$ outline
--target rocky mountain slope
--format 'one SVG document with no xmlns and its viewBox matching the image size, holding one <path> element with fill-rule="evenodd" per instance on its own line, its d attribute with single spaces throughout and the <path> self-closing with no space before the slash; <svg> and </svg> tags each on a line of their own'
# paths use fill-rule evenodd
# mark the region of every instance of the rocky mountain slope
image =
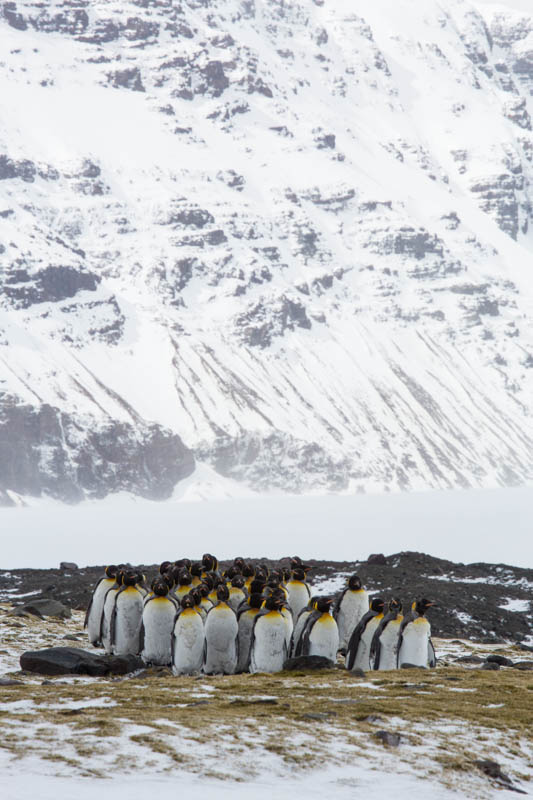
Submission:
<svg viewBox="0 0 533 800">
<path fill-rule="evenodd" d="M 255 489 L 360 491 L 510 485 L 533 478 L 533 288 L 531 283 L 533 17 L 519 0 L 424 2 L 424 9 L 406 0 L 348 2 L 255 0 L 65 0 L 47 3 L 11 1 L 0 7 L 0 81 L 3 111 L 0 149 L 0 501 L 44 493 L 69 502 L 122 490 L 162 499 L 201 462 Z"/>
</svg>

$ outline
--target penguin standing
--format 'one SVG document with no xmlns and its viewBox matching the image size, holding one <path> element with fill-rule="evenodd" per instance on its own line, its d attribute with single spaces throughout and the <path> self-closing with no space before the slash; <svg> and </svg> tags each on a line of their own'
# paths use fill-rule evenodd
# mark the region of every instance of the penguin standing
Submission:
<svg viewBox="0 0 533 800">
<path fill-rule="evenodd" d="M 228 604 L 229 596 L 229 590 L 225 584 L 220 584 L 217 588 L 217 596 L 218 602 L 209 610 L 205 623 L 204 665 L 202 670 L 207 674 L 234 674 L 237 665 L 238 655 L 237 651 L 238 627 L 236 614 Z"/>
<path fill-rule="evenodd" d="M 179 603 L 186 594 L 188 594 L 192 588 L 192 575 L 186 567 L 183 567 L 179 569 L 176 581 L 177 585 L 174 589 L 174 594 Z"/>
<path fill-rule="evenodd" d="M 263 607 L 254 619 L 250 649 L 249 668 L 250 673 L 263 672 L 272 673 L 281 671 L 288 654 L 286 621 L 281 613 L 282 601 L 279 596 L 269 596 L 264 603 Z"/>
<path fill-rule="evenodd" d="M 237 612 L 238 628 L 238 661 L 236 671 L 241 672 L 248 670 L 253 625 L 256 617 L 260 610 L 264 600 L 261 594 L 252 594 L 242 603 Z"/>
<path fill-rule="evenodd" d="M 242 575 L 238 574 L 233 577 L 233 578 L 229 587 L 229 598 L 228 603 L 232 609 L 236 612 L 241 603 L 247 599 L 247 593 L 244 589 L 245 583 L 245 579 Z"/>
<path fill-rule="evenodd" d="M 339 630 L 339 649 L 345 652 L 351 636 L 355 628 L 362 618 L 369 611 L 369 604 L 368 595 L 362 584 L 361 580 L 357 574 L 353 574 L 349 579 L 346 587 L 336 600 L 334 608 L 334 616 L 337 622 Z"/>
<path fill-rule="evenodd" d="M 301 654 L 323 656 L 335 663 L 339 644 L 339 634 L 337 624 L 330 611 L 334 601 L 334 597 L 320 597 L 316 603 L 315 609 L 309 616 L 305 624 L 304 630 L 301 636 Z"/>
<path fill-rule="evenodd" d="M 110 565 L 105 568 L 105 575 L 98 582 L 93 591 L 92 596 L 86 614 L 83 628 L 87 628 L 88 636 L 90 642 L 93 646 L 97 647 L 101 645 L 102 627 L 102 619 L 105 597 L 109 589 L 115 585 L 118 567 L 114 565 Z"/>
<path fill-rule="evenodd" d="M 169 595 L 168 584 L 163 579 L 158 579 L 153 583 L 152 590 L 153 594 L 145 601 L 142 614 L 140 637 L 140 654 L 145 663 L 156 665 L 169 665 L 171 661 L 171 637 L 178 608 L 176 602 Z"/>
<path fill-rule="evenodd" d="M 316 608 L 316 603 L 320 596 L 312 596 L 309 601 L 308 605 L 301 611 L 294 625 L 291 639 L 290 652 L 291 657 L 303 654 L 302 653 L 302 634 L 305 628 L 305 625 L 310 615 Z"/>
<path fill-rule="evenodd" d="M 370 609 L 363 617 L 355 628 L 349 641 L 346 656 L 346 667 L 348 670 L 359 669 L 366 671 L 370 670 L 370 648 L 374 634 L 383 618 L 384 599 L 380 598 L 373 598 L 370 604 Z"/>
<path fill-rule="evenodd" d="M 436 663 L 436 657 L 434 648 L 431 638 L 431 629 L 430 624 L 425 615 L 428 608 L 434 605 L 433 601 L 423 599 L 413 602 L 411 610 L 402 621 L 399 632 L 397 665 L 399 669 L 404 663 L 422 667 L 434 667 Z"/>
<path fill-rule="evenodd" d="M 204 653 L 204 623 L 195 606 L 194 598 L 190 594 L 184 596 L 181 601 L 181 609 L 176 617 L 173 629 L 171 649 L 172 653 L 172 670 L 175 675 L 190 674 L 198 673 L 202 668 Z"/>
<path fill-rule="evenodd" d="M 111 621 L 111 639 L 112 651 L 115 655 L 138 654 L 140 650 L 140 634 L 144 600 L 143 594 L 137 585 L 137 575 L 132 572 L 125 572 L 123 580 L 123 584 L 116 594 Z"/>
<path fill-rule="evenodd" d="M 303 569 L 298 567 L 292 571 L 291 579 L 285 584 L 288 597 L 288 601 L 293 617 L 293 622 L 296 622 L 301 610 L 306 607 L 309 602 L 311 595 L 309 587 L 305 581 L 305 573 Z"/>
<path fill-rule="evenodd" d="M 370 654 L 370 665 L 375 670 L 392 670 L 397 668 L 397 651 L 400 628 L 403 619 L 402 610 L 402 604 L 400 600 L 393 598 L 389 602 L 388 609 L 388 613 L 384 616 L 375 632 L 371 643 Z"/>
<path fill-rule="evenodd" d="M 107 592 L 105 596 L 101 621 L 101 641 L 105 651 L 108 654 L 112 654 L 111 623 L 114 611 L 116 597 L 122 586 L 125 572 L 121 569 L 118 570 L 115 582 Z"/>
</svg>

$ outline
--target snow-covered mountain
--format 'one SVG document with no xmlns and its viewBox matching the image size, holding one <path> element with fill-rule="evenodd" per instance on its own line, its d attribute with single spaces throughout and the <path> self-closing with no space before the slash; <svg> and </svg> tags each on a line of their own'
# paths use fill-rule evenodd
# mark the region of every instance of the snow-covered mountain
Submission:
<svg viewBox="0 0 533 800">
<path fill-rule="evenodd" d="M 251 488 L 295 491 L 369 491 L 518 484 L 533 479 L 533 104 L 533 6 L 525 1 L 401 0 L 69 0 L 45 3 L 16 1 L 0 6 L 0 496 L 45 494 L 70 501 L 122 490 L 162 499 L 199 463 Z"/>
</svg>

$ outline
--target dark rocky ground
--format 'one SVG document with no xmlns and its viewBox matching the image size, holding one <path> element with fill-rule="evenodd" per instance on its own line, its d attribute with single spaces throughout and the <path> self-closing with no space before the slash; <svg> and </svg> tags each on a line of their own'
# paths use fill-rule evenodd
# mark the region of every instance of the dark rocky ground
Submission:
<svg viewBox="0 0 533 800">
<path fill-rule="evenodd" d="M 338 587 L 343 584 L 342 576 L 357 571 L 369 591 L 379 592 L 384 598 L 398 596 L 407 608 L 414 598 L 426 597 L 435 601 L 436 605 L 429 614 L 434 636 L 464 638 L 492 643 L 503 640 L 519 643 L 533 633 L 533 569 L 481 563 L 469 564 L 458 564 L 421 553 L 404 552 L 362 562 L 308 561 L 313 567 L 309 580 L 320 594 L 332 591 L 330 582 L 338 577 Z M 73 608 L 84 609 L 89 601 L 92 588 L 103 572 L 102 565 L 77 569 L 18 569 L 0 573 L 0 600 L 10 600 L 17 605 L 44 597 L 56 599 Z M 508 604 L 510 600 L 521 601 L 522 611 L 511 611 L 501 607 Z M 140 565 L 150 580 L 157 571 L 157 566 Z M 271 565 L 288 564 L 286 559 L 276 562 L 266 559 L 250 559 L 263 561 Z M 221 562 L 221 568 L 227 566 L 230 562 Z"/>
</svg>

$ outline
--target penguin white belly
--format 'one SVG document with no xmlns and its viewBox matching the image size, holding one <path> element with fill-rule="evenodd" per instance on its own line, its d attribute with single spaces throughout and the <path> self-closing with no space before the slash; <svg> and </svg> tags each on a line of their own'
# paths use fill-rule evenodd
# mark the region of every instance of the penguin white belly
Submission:
<svg viewBox="0 0 533 800">
<path fill-rule="evenodd" d="M 288 601 L 294 623 L 296 621 L 302 609 L 308 604 L 310 597 L 310 591 L 308 587 L 304 582 L 298 581 L 290 581 L 286 584 L 286 588 L 288 595 Z"/>
<path fill-rule="evenodd" d="M 106 653 L 108 654 L 112 653 L 111 633 L 111 620 L 114 608 L 117 593 L 119 589 L 118 587 L 115 589 L 110 589 L 106 594 L 103 608 L 102 627 L 102 635 L 101 640 Z"/>
<path fill-rule="evenodd" d="M 324 613 L 314 624 L 309 635 L 309 655 L 313 655 L 322 656 L 330 660 L 335 662 L 339 645 L 339 635 L 337 623 L 333 617 L 328 613 Z"/>
<path fill-rule="evenodd" d="M 431 631 L 429 622 L 424 618 L 419 618 L 406 625 L 402 633 L 402 641 L 398 655 L 398 665 L 400 668 L 403 663 L 409 663 L 419 666 L 428 667 L 428 650 Z"/>
<path fill-rule="evenodd" d="M 101 628 L 103 611 L 105 598 L 108 591 L 113 586 L 115 582 L 114 578 L 103 578 L 98 584 L 95 589 L 92 597 L 90 610 L 88 615 L 87 624 L 87 630 L 90 643 L 96 646 L 101 642 Z"/>
<path fill-rule="evenodd" d="M 290 647 L 294 626 L 292 614 L 289 609 L 285 607 L 281 609 L 281 613 L 285 621 L 286 625 L 286 641 L 287 653 L 289 653 Z"/>
<path fill-rule="evenodd" d="M 175 622 L 174 629 L 174 638 L 172 666 L 174 674 L 193 674 L 200 671 L 203 663 L 204 641 L 204 624 L 200 614 L 194 609 L 185 609 L 179 615 Z"/>
<path fill-rule="evenodd" d="M 305 625 L 309 616 L 312 612 L 308 609 L 301 611 L 294 626 L 291 642 L 291 646 L 290 653 L 291 657 L 295 656 Z"/>
<path fill-rule="evenodd" d="M 232 609 L 236 613 L 239 606 L 242 601 L 246 599 L 246 595 L 242 590 L 233 588 L 230 590 L 230 594 L 228 604 Z"/>
<path fill-rule="evenodd" d="M 397 649 L 399 633 L 401 623 L 401 619 L 397 620 L 391 620 L 380 635 L 380 647 L 379 664 L 376 669 L 383 670 L 392 670 L 397 669 Z"/>
<path fill-rule="evenodd" d="M 250 672 L 266 672 L 271 673 L 281 671 L 288 652 L 286 634 L 287 629 L 286 622 L 281 613 L 277 611 L 270 611 L 269 613 L 262 615 L 256 620 L 254 628 L 254 638 L 250 660 Z"/>
<path fill-rule="evenodd" d="M 364 615 L 368 612 L 369 608 L 368 593 L 364 590 L 352 590 L 348 589 L 345 593 L 340 604 L 336 617 L 339 630 L 339 649 L 346 649 L 352 634 L 355 628 Z"/>
<path fill-rule="evenodd" d="M 205 624 L 205 633 L 206 651 L 204 667 L 204 672 L 208 674 L 234 674 L 237 663 L 237 647 L 236 642 L 238 634 L 238 625 L 235 613 L 226 603 L 220 603 L 208 612 Z"/>
<path fill-rule="evenodd" d="M 128 587 L 117 594 L 115 605 L 115 616 L 113 624 L 113 653 L 117 655 L 138 654 L 140 645 L 140 631 L 143 608 L 143 596 L 133 587 Z"/>
<path fill-rule="evenodd" d="M 154 597 L 144 607 L 142 618 L 144 633 L 144 642 L 141 656 L 144 661 L 156 665 L 167 665 L 171 663 L 171 639 L 177 610 L 175 604 L 166 597 Z"/>
<path fill-rule="evenodd" d="M 257 609 L 249 609 L 243 612 L 239 618 L 238 625 L 238 657 L 237 672 L 241 672 L 247 670 L 250 651 L 252 632 L 254 621 L 258 611 Z"/>
<path fill-rule="evenodd" d="M 353 669 L 358 668 L 364 671 L 370 671 L 370 649 L 373 636 L 383 617 L 383 614 L 379 614 L 369 620 L 361 636 L 358 647 L 357 652 L 353 666 Z"/>
</svg>

